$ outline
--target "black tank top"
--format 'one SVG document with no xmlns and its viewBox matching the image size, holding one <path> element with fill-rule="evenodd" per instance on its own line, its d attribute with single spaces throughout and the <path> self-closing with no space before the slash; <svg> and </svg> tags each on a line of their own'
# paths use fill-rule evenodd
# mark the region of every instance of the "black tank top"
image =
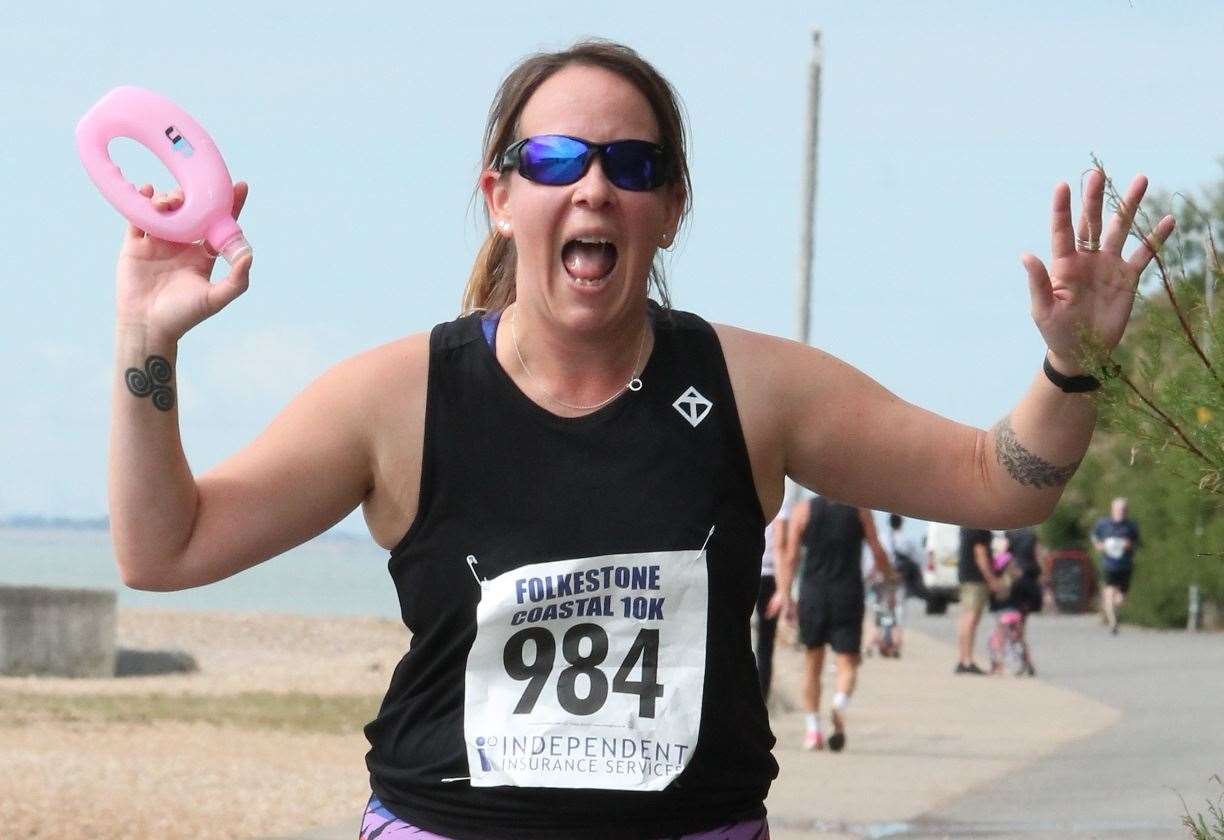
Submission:
<svg viewBox="0 0 1224 840">
<path fill-rule="evenodd" d="M 478 314 L 437 326 L 431 335 L 421 488 L 417 518 L 388 561 L 412 644 L 396 668 L 376 719 L 365 728 L 372 790 L 395 815 L 422 828 L 457 838 L 658 838 L 759 816 L 778 765 L 749 642 L 765 525 L 721 348 L 710 325 L 695 316 L 651 307 L 656 345 L 640 378 L 644 386 L 581 418 L 559 418 L 529 400 L 502 369 L 483 336 Z"/>
<path fill-rule="evenodd" d="M 819 591 L 836 591 L 839 598 L 847 596 L 846 590 L 863 591 L 862 562 L 862 545 L 865 534 L 857 507 L 830 500 L 823 497 L 811 499 L 809 520 L 802 536 L 802 542 L 806 550 L 801 587 Z"/>
</svg>

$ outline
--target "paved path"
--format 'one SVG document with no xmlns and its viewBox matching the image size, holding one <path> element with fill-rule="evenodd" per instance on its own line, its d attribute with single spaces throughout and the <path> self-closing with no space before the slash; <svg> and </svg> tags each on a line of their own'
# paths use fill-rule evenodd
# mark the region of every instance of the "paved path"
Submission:
<svg viewBox="0 0 1224 840">
<path fill-rule="evenodd" d="M 1111 706 L 1044 681 L 953 675 L 954 656 L 951 645 L 939 639 L 943 623 L 951 627 L 953 616 L 944 616 L 930 629 L 910 629 L 902 660 L 866 659 L 850 710 L 848 746 L 843 754 L 805 752 L 798 748 L 803 726 L 800 712 L 773 715 L 779 744 L 775 752 L 783 768 L 767 803 L 776 839 L 918 836 L 915 821 L 943 804 L 960 800 L 977 787 L 995 785 L 1061 746 L 1115 725 L 1121 715 Z M 798 697 L 798 655 L 786 650 L 781 665 L 786 676 L 780 686 L 784 697 Z M 826 698 L 832 680 L 826 679 Z"/>
<path fill-rule="evenodd" d="M 1124 628 L 1118 637 L 1110 637 L 1093 617 L 1038 617 L 1032 624 L 1033 649 L 1041 680 L 1111 705 L 1121 712 L 1119 724 L 1060 747 L 1044 758 L 1008 775 L 1005 787 L 981 788 L 929 811 L 923 818 L 937 831 L 902 835 L 908 837 L 982 836 L 1024 838 L 1120 838 L 1140 840 L 1186 836 L 1180 826 L 1181 796 L 1198 812 L 1206 800 L 1224 791 L 1210 779 L 1213 774 L 1224 776 L 1224 634 L 1192 634 Z M 915 624 L 950 642 L 951 622 L 923 618 Z M 956 834 L 958 824 L 970 829 Z"/>
<path fill-rule="evenodd" d="M 1126 630 L 1112 638 L 1090 617 L 1039 617 L 1032 623 L 1032 636 L 1040 680 L 953 676 L 954 606 L 945 617 L 914 616 L 903 660 L 866 660 L 851 709 L 848 747 L 842 754 L 804 752 L 799 747 L 803 723 L 797 707 L 800 653 L 783 643 L 775 666 L 778 682 L 771 712 L 779 742 L 775 752 L 782 769 L 767 801 L 775 840 L 870 838 L 1121 838 L 1135 840 L 1181 836 L 1179 791 L 1196 807 L 1213 791 L 1208 777 L 1224 770 L 1224 636 Z M 350 814 L 293 840 L 354 840 L 357 814 Z"/>
</svg>

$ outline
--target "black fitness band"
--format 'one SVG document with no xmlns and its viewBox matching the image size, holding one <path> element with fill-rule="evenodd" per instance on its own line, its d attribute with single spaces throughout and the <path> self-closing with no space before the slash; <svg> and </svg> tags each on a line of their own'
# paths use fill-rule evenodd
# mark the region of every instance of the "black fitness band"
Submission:
<svg viewBox="0 0 1224 840">
<path fill-rule="evenodd" d="M 1101 381 L 1094 377 L 1089 375 L 1068 376 L 1060 373 L 1051 365 L 1047 354 L 1043 360 L 1043 370 L 1048 379 L 1065 393 L 1081 393 L 1095 391 L 1101 387 Z"/>
</svg>

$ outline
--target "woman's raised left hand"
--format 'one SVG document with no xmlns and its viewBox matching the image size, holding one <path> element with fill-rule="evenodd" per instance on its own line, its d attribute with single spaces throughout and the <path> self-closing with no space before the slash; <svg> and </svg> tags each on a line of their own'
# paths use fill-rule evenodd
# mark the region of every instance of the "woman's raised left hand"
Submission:
<svg viewBox="0 0 1224 840">
<path fill-rule="evenodd" d="M 1148 182 L 1142 174 L 1133 179 L 1118 211 L 1110 216 L 1108 227 L 1103 230 L 1102 221 L 1105 175 L 1096 168 L 1087 174 L 1079 225 L 1072 227 L 1069 186 L 1062 182 L 1055 187 L 1052 212 L 1052 257 L 1049 268 L 1037 257 L 1026 252 L 1021 258 L 1028 275 L 1032 308 L 1032 316 L 1049 349 L 1051 365 L 1067 376 L 1083 372 L 1082 358 L 1086 337 L 1108 352 L 1119 344 L 1129 319 L 1140 275 L 1175 227 L 1172 215 L 1163 217 L 1127 259 L 1121 253 Z"/>
</svg>

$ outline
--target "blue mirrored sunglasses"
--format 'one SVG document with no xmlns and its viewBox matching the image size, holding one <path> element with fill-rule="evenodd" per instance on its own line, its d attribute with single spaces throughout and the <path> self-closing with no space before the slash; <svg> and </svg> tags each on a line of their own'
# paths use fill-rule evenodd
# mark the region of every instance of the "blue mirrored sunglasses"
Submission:
<svg viewBox="0 0 1224 840">
<path fill-rule="evenodd" d="M 524 178 L 539 184 L 556 186 L 573 184 L 583 177 L 596 156 L 600 156 L 605 177 L 618 188 L 631 191 L 648 191 L 663 185 L 669 180 L 669 159 L 664 147 L 647 141 L 630 139 L 598 144 L 579 138 L 562 135 L 540 135 L 521 139 L 510 146 L 495 161 L 495 168 L 501 171 L 517 169 Z"/>
</svg>

